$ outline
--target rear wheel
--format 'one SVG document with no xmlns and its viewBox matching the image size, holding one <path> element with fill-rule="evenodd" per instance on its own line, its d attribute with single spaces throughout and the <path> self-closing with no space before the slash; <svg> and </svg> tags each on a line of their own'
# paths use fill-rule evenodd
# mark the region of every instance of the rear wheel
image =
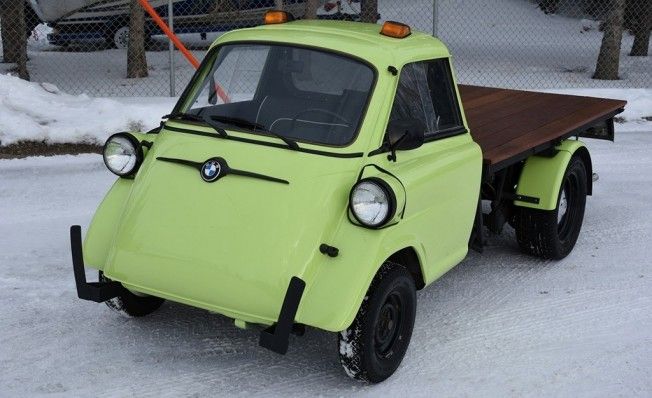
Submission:
<svg viewBox="0 0 652 398">
<path fill-rule="evenodd" d="M 562 182 L 556 208 L 550 211 L 526 208 L 521 208 L 516 219 L 516 235 L 519 245 L 524 252 L 547 259 L 562 259 L 570 253 L 576 244 L 582 225 L 585 208 L 587 192 L 587 176 L 586 167 L 580 157 L 573 157 L 568 166 Z"/>
<path fill-rule="evenodd" d="M 119 296 L 105 302 L 108 307 L 122 314 L 132 317 L 140 317 L 151 314 L 159 308 L 165 300 L 154 296 L 138 296 L 123 288 L 124 293 Z M 100 282 L 110 281 L 107 279 L 100 270 L 99 277 Z"/>
<path fill-rule="evenodd" d="M 354 321 L 350 327 L 338 334 L 340 361 L 347 374 L 353 378 L 374 383 L 380 382 L 391 376 L 399 366 L 407 350 L 412 334 L 416 310 L 416 290 L 414 281 L 409 271 L 400 265 L 388 262 L 383 265 L 373 281 Z"/>
</svg>

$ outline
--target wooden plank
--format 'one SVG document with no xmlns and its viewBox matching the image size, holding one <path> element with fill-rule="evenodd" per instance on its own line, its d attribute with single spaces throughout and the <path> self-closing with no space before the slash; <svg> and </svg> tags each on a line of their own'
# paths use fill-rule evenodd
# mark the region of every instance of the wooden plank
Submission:
<svg viewBox="0 0 652 398">
<path fill-rule="evenodd" d="M 518 115 L 531 109 L 538 110 L 546 107 L 550 102 L 550 98 L 546 96 L 541 96 L 533 92 L 522 92 L 527 96 L 512 97 L 503 103 L 496 103 L 496 106 L 490 106 L 481 108 L 477 108 L 469 112 L 472 116 L 469 123 L 473 123 L 473 128 L 477 130 L 484 126 L 493 124 L 506 118 Z"/>
<path fill-rule="evenodd" d="M 460 92 L 470 130 L 473 137 L 483 150 L 485 164 L 490 165 L 500 163 L 564 136 L 576 129 L 600 119 L 625 106 L 626 101 L 577 96 L 461 85 Z"/>
<path fill-rule="evenodd" d="M 490 164 L 494 164 L 505 161 L 511 157 L 535 147 L 557 139 L 574 130 L 599 119 L 598 114 L 603 116 L 609 113 L 608 108 L 602 108 L 605 110 L 598 110 L 595 108 L 587 107 L 528 132 L 514 139 L 494 147 L 485 154 L 485 158 Z"/>
<path fill-rule="evenodd" d="M 495 90 L 494 88 L 478 86 L 462 85 L 458 85 L 458 88 L 462 97 L 467 101 L 480 96 L 486 95 L 486 94 Z"/>
<path fill-rule="evenodd" d="M 554 102 L 548 101 L 544 103 L 543 109 L 526 109 L 522 112 L 507 119 L 505 125 L 497 124 L 483 127 L 479 136 L 485 146 L 489 148 L 502 145 L 514 139 L 530 133 L 530 132 L 564 117 L 571 115 L 587 106 L 587 103 L 573 102 L 562 100 Z"/>
<path fill-rule="evenodd" d="M 501 104 L 500 109 L 477 108 L 466 112 L 467 118 L 474 121 L 475 123 L 472 128 L 482 133 L 482 127 L 493 124 L 505 118 L 516 115 L 528 108 L 532 106 L 538 106 L 547 99 L 536 95 L 536 93 L 528 92 L 524 92 L 524 95 L 516 101 L 509 99 L 503 101 L 504 104 Z"/>
<path fill-rule="evenodd" d="M 484 106 L 491 106 L 490 104 L 505 98 L 509 98 L 515 94 L 510 90 L 503 90 L 501 91 L 494 91 L 485 95 L 480 96 L 465 102 L 465 109 L 472 110 L 472 109 Z"/>
</svg>

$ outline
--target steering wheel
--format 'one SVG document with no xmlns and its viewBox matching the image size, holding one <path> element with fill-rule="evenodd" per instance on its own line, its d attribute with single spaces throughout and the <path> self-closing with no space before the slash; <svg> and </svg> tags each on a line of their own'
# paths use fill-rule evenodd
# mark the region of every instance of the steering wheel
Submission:
<svg viewBox="0 0 652 398">
<path fill-rule="evenodd" d="M 326 109 L 320 108 L 308 108 L 310 109 L 303 110 L 294 115 L 291 120 L 291 128 L 294 129 L 296 123 L 299 117 L 305 114 L 310 113 L 322 113 L 331 116 L 341 122 L 348 126 L 350 125 L 349 121 L 340 115 L 336 113 Z"/>
</svg>

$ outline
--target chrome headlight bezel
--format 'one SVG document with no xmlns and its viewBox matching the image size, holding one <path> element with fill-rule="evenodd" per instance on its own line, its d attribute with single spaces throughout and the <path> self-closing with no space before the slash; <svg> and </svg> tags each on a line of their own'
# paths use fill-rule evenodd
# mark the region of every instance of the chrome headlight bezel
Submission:
<svg viewBox="0 0 652 398">
<path fill-rule="evenodd" d="M 359 180 L 352 188 L 349 195 L 349 211 L 360 225 L 366 228 L 374 229 L 378 229 L 382 228 L 395 217 L 397 204 L 395 193 L 389 184 L 381 178 L 375 177 L 369 177 Z M 378 221 L 372 222 L 365 220 L 357 213 L 356 213 L 353 201 L 356 190 L 365 184 L 372 184 L 383 193 L 388 207 L 386 215 Z"/>
<path fill-rule="evenodd" d="M 120 177 L 128 178 L 135 175 L 143 161 L 144 155 L 141 143 L 136 137 L 128 133 L 117 133 L 110 136 L 106 141 L 103 147 L 103 161 L 108 170 Z M 125 139 L 133 151 L 132 155 L 135 156 L 135 161 L 132 167 L 126 170 L 119 170 L 110 166 L 110 162 L 107 158 L 107 150 L 110 144 L 117 139 Z"/>
</svg>

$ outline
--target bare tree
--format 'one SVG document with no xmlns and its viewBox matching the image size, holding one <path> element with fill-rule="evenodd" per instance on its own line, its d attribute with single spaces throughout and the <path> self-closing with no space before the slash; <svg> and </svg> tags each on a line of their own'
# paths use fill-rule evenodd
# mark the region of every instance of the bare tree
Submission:
<svg viewBox="0 0 652 398">
<path fill-rule="evenodd" d="M 378 0 L 362 0 L 361 7 L 361 22 L 376 23 L 378 19 Z"/>
<path fill-rule="evenodd" d="M 636 2 L 639 7 L 635 23 L 632 29 L 635 37 L 630 53 L 630 56 L 647 56 L 650 42 L 650 38 L 652 27 L 652 0 L 645 0 L 643 1 Z"/>
<path fill-rule="evenodd" d="M 620 52 L 622 39 L 625 4 L 625 0 L 611 0 L 611 8 L 606 18 L 604 25 L 604 32 L 595 72 L 593 76 L 594 79 L 609 80 L 616 80 L 620 78 L 618 74 L 619 68 Z"/>
<path fill-rule="evenodd" d="M 130 0 L 130 7 L 129 35 L 127 57 L 127 78 L 140 78 L 148 76 L 148 71 L 145 47 L 145 18 L 144 11 L 137 0 Z"/>
<path fill-rule="evenodd" d="M 22 79 L 29 80 L 29 74 L 27 68 L 27 30 L 25 22 L 25 2 L 22 0 L 0 0 L 0 19 L 2 23 L 3 63 L 16 63 L 18 76 Z"/>
<path fill-rule="evenodd" d="M 554 14 L 557 12 L 559 5 L 560 0 L 541 0 L 538 5 L 541 10 L 546 14 Z"/>
<path fill-rule="evenodd" d="M 320 6 L 320 0 L 307 0 L 306 3 L 306 7 L 304 15 L 305 20 L 306 19 L 316 19 L 317 17 L 317 13 L 318 9 Z"/>
</svg>

